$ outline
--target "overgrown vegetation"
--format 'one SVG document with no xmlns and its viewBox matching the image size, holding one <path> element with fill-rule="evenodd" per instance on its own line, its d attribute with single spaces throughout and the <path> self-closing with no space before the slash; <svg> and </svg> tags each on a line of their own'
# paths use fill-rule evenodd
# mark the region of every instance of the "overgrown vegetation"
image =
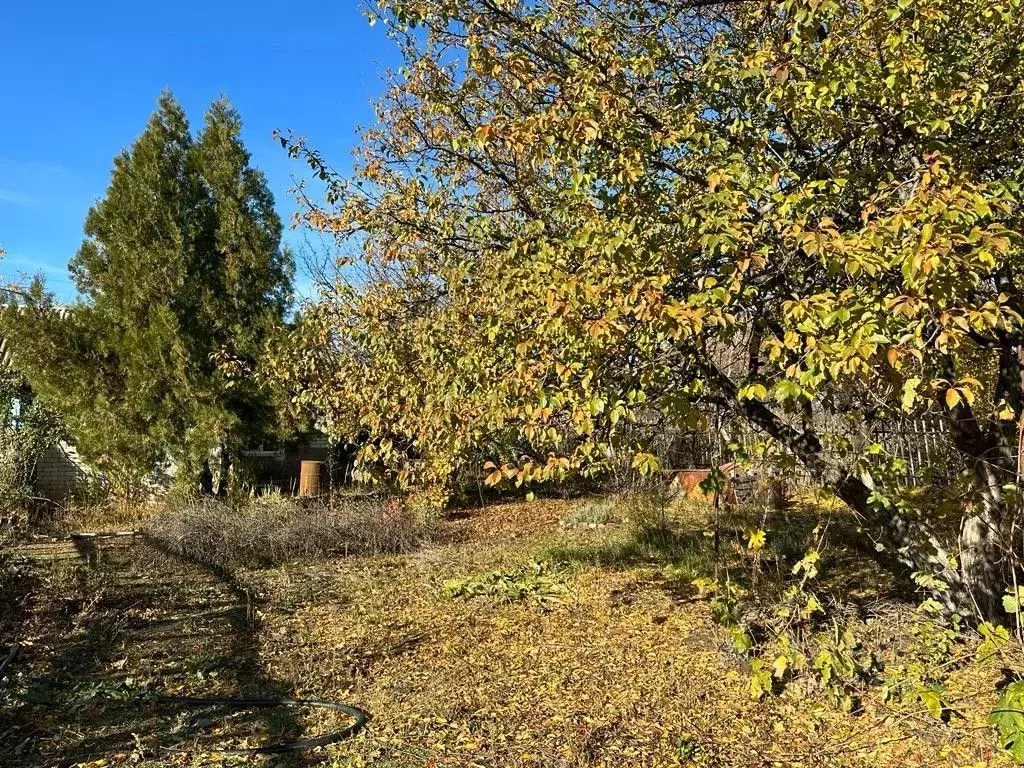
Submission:
<svg viewBox="0 0 1024 768">
<path fill-rule="evenodd" d="M 458 598 L 487 597 L 497 602 L 515 602 L 527 600 L 533 602 L 542 609 L 547 609 L 559 601 L 559 597 L 565 593 L 566 589 L 563 579 L 544 562 L 534 561 L 513 571 L 493 571 L 462 579 L 452 579 L 444 581 L 443 592 L 447 597 Z"/>
<path fill-rule="evenodd" d="M 10 354 L 42 403 L 60 415 L 79 450 L 122 495 L 145 495 L 146 477 L 174 463 L 181 482 L 214 491 L 209 459 L 218 451 L 220 491 L 226 490 L 232 458 L 240 448 L 276 439 L 286 427 L 280 401 L 254 377 L 270 340 L 281 331 L 291 299 L 292 254 L 281 244 L 282 226 L 264 177 L 252 164 L 241 139 L 241 119 L 224 98 L 211 104 L 199 135 L 193 136 L 184 111 L 169 93 L 164 94 L 141 136 L 115 159 L 107 194 L 90 209 L 84 227 L 86 239 L 69 265 L 79 294 L 69 306 L 60 306 L 40 280 L 11 295 L 0 326 Z"/>
<path fill-rule="evenodd" d="M 567 527 L 579 526 L 583 525 L 592 526 L 606 525 L 620 520 L 616 513 L 616 506 L 612 500 L 602 500 L 600 501 L 589 501 L 576 508 L 563 520 L 562 524 Z"/>
<path fill-rule="evenodd" d="M 958 0 L 624 3 L 385 0 L 374 13 L 400 48 L 404 64 L 378 106 L 381 124 L 365 132 L 353 178 L 338 177 L 323 156 L 298 139 L 283 143 L 330 184 L 324 206 L 309 205 L 306 222 L 361 249 L 361 259 L 346 258 L 277 365 L 297 395 L 340 434 L 368 433 L 361 457 L 376 475 L 432 485 L 443 497 L 460 469 L 484 455 L 487 483 L 517 485 L 558 480 L 571 473 L 600 473 L 626 460 L 642 473 L 660 468 L 650 443 L 668 426 L 697 430 L 719 421 L 726 447 L 753 430 L 865 518 L 863 538 L 882 544 L 907 573 L 928 572 L 932 594 L 946 608 L 996 618 L 1014 570 L 1018 439 L 1024 400 L 1021 372 L 1024 326 L 1020 281 L 1024 28 L 1020 0 Z M 958 542 L 949 541 L 927 506 L 910 506 L 901 492 L 907 468 L 876 438 L 877 426 L 924 413 L 945 421 L 944 452 L 969 481 Z"/>
<path fill-rule="evenodd" d="M 7 365 L 0 368 L 0 537 L 14 530 L 23 530 L 28 521 L 26 517 L 29 509 L 35 507 L 34 479 L 37 462 L 44 451 L 66 436 L 66 429 L 58 416 L 38 400 L 23 376 Z"/>
<path fill-rule="evenodd" d="M 1019 642 L 1005 630 L 952 623 L 930 612 L 860 551 L 848 546 L 849 513 L 806 496 L 787 515 L 767 516 L 757 507 L 721 510 L 690 502 L 669 504 L 653 531 L 638 526 L 562 527 L 578 505 L 552 500 L 470 509 L 442 525 L 443 535 L 413 553 L 288 559 L 273 567 L 247 553 L 229 567 L 169 557 L 124 539 L 96 542 L 92 566 L 41 543 L 20 550 L 35 583 L 33 610 L 22 613 L 16 631 L 27 647 L 0 691 L 6 713 L 0 743 L 17 766 L 44 766 L 66 756 L 81 764 L 180 766 L 181 760 L 245 762 L 244 758 L 216 757 L 214 750 L 324 732 L 338 725 L 320 713 L 181 711 L 156 701 L 158 695 L 258 695 L 339 699 L 362 706 L 375 717 L 363 734 L 308 757 L 337 768 L 372 765 L 461 767 L 485 764 L 555 768 L 617 764 L 696 767 L 793 764 L 827 768 L 887 765 L 1009 765 L 1019 737 L 1018 698 L 1024 663 Z M 261 514 L 273 517 L 276 500 L 265 500 Z"/>
<path fill-rule="evenodd" d="M 0 374 L 0 629 L 27 648 L 16 674 L 0 681 L 0 753 L 32 766 L 52 763 L 67 743 L 76 762 L 182 764 L 172 748 L 197 754 L 317 725 L 315 718 L 224 724 L 160 711 L 159 691 L 205 688 L 354 699 L 375 715 L 373 728 L 319 756 L 341 766 L 844 766 L 1024 763 L 1024 560 L 1021 556 L 1024 390 L 1024 0 L 590 1 L 378 0 L 373 11 L 402 56 L 347 179 L 301 139 L 280 139 L 327 187 L 323 207 L 301 194 L 305 224 L 338 237 L 343 258 L 290 321 L 292 263 L 265 179 L 250 164 L 236 111 L 215 101 L 198 136 L 168 93 L 135 143 L 116 159 L 107 195 L 88 212 L 84 243 L 70 265 L 80 297 L 61 308 L 40 282 L 10 292 L 0 327 L 19 371 Z M 86 535 L 48 543 L 16 542 L 10 534 L 27 504 L 33 461 L 64 427 L 115 493 L 55 517 L 51 532 L 71 520 L 139 524 L 144 534 L 116 545 Z M 239 450 L 298 433 L 299 420 L 357 457 L 358 491 L 302 501 L 277 493 L 249 496 L 232 464 Z M 707 445 L 679 500 L 668 493 L 659 440 L 702 435 Z M 885 439 L 890 428 L 927 419 L 937 463 L 916 475 Z M 583 480 L 596 495 L 577 504 L 537 500 L 538 488 Z M 149 477 L 174 466 L 180 483 L 166 499 L 149 499 Z M 529 504 L 486 503 L 483 489 L 524 496 Z M 475 485 L 480 508 L 451 509 Z M 781 490 L 793 478 L 806 487 L 792 498 Z"/>
<path fill-rule="evenodd" d="M 181 500 L 144 521 L 143 530 L 160 548 L 190 561 L 226 568 L 243 567 L 265 567 L 296 560 L 312 560 L 347 554 L 373 554 L 409 552 L 418 547 L 428 533 L 423 524 L 400 499 L 341 497 L 304 504 L 279 493 L 226 502 L 202 497 Z"/>
</svg>

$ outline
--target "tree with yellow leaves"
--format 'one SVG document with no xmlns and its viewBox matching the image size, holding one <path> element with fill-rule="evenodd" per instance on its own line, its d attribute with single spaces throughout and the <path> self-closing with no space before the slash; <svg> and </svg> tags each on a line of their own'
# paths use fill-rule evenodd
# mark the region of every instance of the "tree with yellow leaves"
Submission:
<svg viewBox="0 0 1024 768">
<path fill-rule="evenodd" d="M 489 481 L 541 482 L 570 472 L 599 470 L 609 456 L 629 452 L 640 471 L 658 468 L 643 442 L 644 429 L 691 422 L 709 401 L 758 428 L 852 507 L 948 606 L 993 615 L 1008 579 L 1020 419 L 1024 406 L 1020 180 L 1024 123 L 1024 28 L 1019 0 L 783 0 L 776 2 L 673 0 L 592 3 L 585 0 L 380 0 L 375 14 L 403 51 L 404 63 L 379 105 L 380 127 L 366 132 L 354 178 L 337 178 L 316 151 L 296 140 L 283 142 L 329 182 L 328 201 L 305 212 L 308 224 L 359 244 L 362 255 L 338 274 L 350 276 L 359 264 L 366 274 L 338 285 L 307 313 L 299 354 L 280 361 L 281 370 L 304 383 L 299 397 L 319 410 L 337 433 L 368 432 L 363 458 L 410 478 L 442 485 L 462 463 L 495 445 L 513 446 L 488 469 Z M 833 414 L 856 433 L 869 419 L 926 406 L 948 418 L 953 446 L 971 468 L 973 497 L 956 555 L 930 532 L 927 511 L 907 509 L 877 462 L 878 449 L 823 430 L 818 414 Z M 722 350 L 743 350 L 743 368 L 722 365 Z"/>
</svg>

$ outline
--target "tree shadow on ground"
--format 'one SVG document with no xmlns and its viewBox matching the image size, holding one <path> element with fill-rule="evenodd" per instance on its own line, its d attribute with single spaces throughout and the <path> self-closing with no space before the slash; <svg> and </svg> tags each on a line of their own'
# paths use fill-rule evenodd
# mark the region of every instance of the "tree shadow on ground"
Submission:
<svg viewBox="0 0 1024 768">
<path fill-rule="evenodd" d="M 573 566 L 590 566 L 620 570 L 625 570 L 637 567 L 666 565 L 694 573 L 694 577 L 713 565 L 714 549 L 702 530 L 679 531 L 666 528 L 653 528 L 637 531 L 632 531 L 623 536 L 596 544 L 563 545 L 550 548 L 545 553 L 545 557 L 557 563 Z"/>
<path fill-rule="evenodd" d="M 106 548 L 93 542 L 81 562 L 66 561 L 36 565 L 42 582 L 22 637 L 39 637 L 16 662 L 17 666 L 0 685 L 0 702 L 5 714 L 0 729 L 0 751 L 9 765 L 32 767 L 66 765 L 121 754 L 153 759 L 175 750 L 193 753 L 292 741 L 302 736 L 304 728 L 295 708 L 278 707 L 238 711 L 215 705 L 196 707 L 158 700 L 160 696 L 289 699 L 290 687 L 267 676 L 260 662 L 258 623 L 253 600 L 243 584 L 226 571 L 178 561 L 139 544 Z M 296 752 L 278 756 L 278 764 L 296 766 L 314 764 L 316 758 Z"/>
<path fill-rule="evenodd" d="M 656 581 L 675 599 L 688 599 L 693 593 L 690 580 L 717 575 L 745 586 L 755 585 L 770 595 L 794 579 L 792 569 L 810 549 L 820 548 L 821 556 L 814 588 L 822 596 L 860 608 L 878 601 L 918 602 L 913 582 L 899 565 L 873 547 L 873 541 L 847 512 L 833 513 L 812 508 L 769 511 L 745 509 L 724 511 L 716 526 L 712 521 L 705 527 L 671 524 L 649 528 L 627 529 L 601 541 L 558 545 L 545 550 L 540 557 L 568 567 L 596 567 L 617 570 L 654 567 L 672 571 Z M 748 544 L 751 531 L 766 530 L 764 549 L 754 558 Z"/>
</svg>

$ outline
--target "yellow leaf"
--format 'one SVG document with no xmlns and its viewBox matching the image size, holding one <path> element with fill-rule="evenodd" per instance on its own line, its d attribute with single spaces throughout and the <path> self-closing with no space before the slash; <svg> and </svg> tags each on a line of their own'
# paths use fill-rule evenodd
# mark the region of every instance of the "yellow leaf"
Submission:
<svg viewBox="0 0 1024 768">
<path fill-rule="evenodd" d="M 747 533 L 748 540 L 747 545 L 748 549 L 755 551 L 760 551 L 764 546 L 766 537 L 766 533 L 762 528 L 757 530 L 752 530 Z"/>
<path fill-rule="evenodd" d="M 946 391 L 945 398 L 945 403 L 948 409 L 954 409 L 960 402 L 960 393 L 954 388 L 950 388 Z"/>
<path fill-rule="evenodd" d="M 788 657 L 781 655 L 774 660 L 772 667 L 774 677 L 781 680 L 786 673 L 789 663 Z"/>
<path fill-rule="evenodd" d="M 969 406 L 973 406 L 975 397 L 974 391 L 968 387 L 962 389 L 958 389 L 958 392 L 961 396 L 966 402 Z"/>
</svg>

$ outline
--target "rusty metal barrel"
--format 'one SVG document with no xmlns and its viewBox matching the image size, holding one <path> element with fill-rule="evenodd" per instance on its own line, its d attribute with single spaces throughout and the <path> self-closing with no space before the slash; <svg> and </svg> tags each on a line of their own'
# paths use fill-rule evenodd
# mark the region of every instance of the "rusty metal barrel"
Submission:
<svg viewBox="0 0 1024 768">
<path fill-rule="evenodd" d="M 300 464 L 300 471 L 298 493 L 299 497 L 307 497 L 320 495 L 321 489 L 321 480 L 323 461 L 302 460 Z"/>
</svg>

